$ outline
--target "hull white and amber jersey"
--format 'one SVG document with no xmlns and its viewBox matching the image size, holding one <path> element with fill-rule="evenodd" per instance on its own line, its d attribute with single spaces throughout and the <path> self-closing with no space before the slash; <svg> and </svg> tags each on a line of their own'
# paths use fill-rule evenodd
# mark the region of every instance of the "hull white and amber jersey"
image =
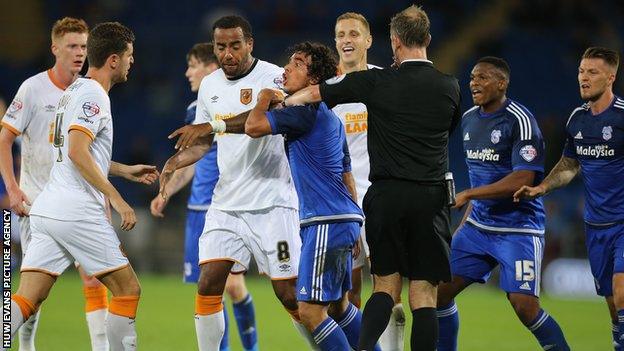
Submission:
<svg viewBox="0 0 624 351">
<path fill-rule="evenodd" d="M 53 135 L 53 165 L 48 182 L 32 207 L 30 214 L 61 220 L 99 220 L 106 218 L 105 203 L 105 198 L 103 194 L 85 180 L 68 156 L 70 131 L 86 133 L 91 139 L 90 152 L 101 172 L 107 177 L 110 167 L 112 154 L 113 126 L 109 97 L 104 89 L 97 81 L 85 78 L 80 78 L 70 85 L 59 101 L 55 116 L 55 125 Z"/>
<path fill-rule="evenodd" d="M 370 169 L 370 165 L 367 144 L 367 119 L 368 115 L 366 106 L 362 103 L 349 103 L 336 105 L 332 110 L 341 120 L 345 128 L 347 142 L 351 157 L 352 172 L 355 180 L 358 200 L 358 205 L 362 208 L 362 202 L 365 194 L 371 183 L 368 179 Z M 374 65 L 368 64 L 368 69 L 379 69 L 380 67 Z"/>
<path fill-rule="evenodd" d="M 63 88 L 54 78 L 52 70 L 48 70 L 33 76 L 23 82 L 1 121 L 2 126 L 22 138 L 21 149 L 21 164 L 20 187 L 32 203 L 39 194 L 48 180 L 53 161 L 52 156 L 53 149 L 51 136 L 56 108 L 63 92 Z"/>
<path fill-rule="evenodd" d="M 284 140 L 281 135 L 269 136 L 253 139 L 243 134 L 226 134 L 216 135 L 218 147 L 217 160 L 220 174 L 214 192 L 211 206 L 222 211 L 248 211 L 264 209 L 278 206 L 297 209 L 298 202 L 285 152 Z M 278 89 L 282 78 L 283 69 L 270 63 L 256 59 L 251 69 L 246 75 L 229 80 L 220 68 L 203 79 L 199 90 L 195 124 L 205 123 L 211 120 L 228 119 L 255 107 L 258 93 L 265 88 Z"/>
</svg>

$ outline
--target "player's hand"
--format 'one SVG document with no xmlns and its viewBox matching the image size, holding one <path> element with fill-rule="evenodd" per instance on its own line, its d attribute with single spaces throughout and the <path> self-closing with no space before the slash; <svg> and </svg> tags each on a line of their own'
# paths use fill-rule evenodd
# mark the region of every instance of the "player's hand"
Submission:
<svg viewBox="0 0 624 351">
<path fill-rule="evenodd" d="M 166 206 L 168 202 L 168 198 L 167 198 L 161 193 L 159 193 L 151 202 L 150 206 L 150 210 L 151 214 L 155 217 L 163 218 L 164 216 L 163 211 Z"/>
<path fill-rule="evenodd" d="M 462 191 L 456 195 L 455 204 L 452 208 L 459 209 L 460 209 L 467 204 L 470 200 L 467 191 Z"/>
<path fill-rule="evenodd" d="M 541 185 L 533 187 L 528 186 L 524 185 L 519 190 L 514 193 L 513 198 L 513 202 L 518 202 L 522 199 L 526 199 L 530 200 L 542 196 L 546 193 L 546 189 Z"/>
<path fill-rule="evenodd" d="M 110 198 L 110 202 L 113 208 L 118 212 L 121 217 L 121 229 L 125 231 L 133 229 L 137 221 L 136 216 L 134 211 L 121 196 L 117 195 Z"/>
<path fill-rule="evenodd" d="M 360 236 L 354 245 L 352 251 L 352 256 L 354 259 L 359 256 L 363 245 L 362 244 L 362 237 Z"/>
<path fill-rule="evenodd" d="M 209 123 L 202 123 L 204 124 L 191 125 L 187 125 L 176 130 L 168 136 L 168 139 L 172 139 L 178 137 L 175 147 L 175 149 L 184 149 L 194 145 L 198 138 L 204 138 L 208 136 L 213 132 L 212 127 Z"/>
<path fill-rule="evenodd" d="M 262 89 L 258 95 L 258 100 L 269 101 L 270 101 L 270 106 L 277 105 L 275 104 L 280 104 L 284 101 L 285 97 L 285 96 L 282 91 L 281 91 L 273 89 L 264 88 L 266 89 Z"/>
<path fill-rule="evenodd" d="M 128 166 L 126 171 L 125 178 L 132 181 L 149 185 L 153 184 L 159 177 L 159 173 L 156 166 L 139 164 L 137 165 Z"/>
<path fill-rule="evenodd" d="M 29 216 L 29 211 L 25 208 L 24 203 L 30 207 L 31 203 L 26 195 L 20 188 L 16 188 L 16 189 L 12 191 L 8 191 L 10 203 L 10 207 L 16 215 L 20 216 Z"/>
</svg>

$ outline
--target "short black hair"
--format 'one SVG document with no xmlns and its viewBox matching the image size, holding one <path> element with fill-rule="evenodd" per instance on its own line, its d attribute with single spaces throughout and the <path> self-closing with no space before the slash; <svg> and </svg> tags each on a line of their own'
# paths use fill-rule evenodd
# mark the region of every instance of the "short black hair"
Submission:
<svg viewBox="0 0 624 351">
<path fill-rule="evenodd" d="M 90 67 L 101 68 L 105 63 L 109 56 L 114 54 L 121 55 L 127 50 L 127 45 L 134 42 L 135 38 L 134 34 L 130 29 L 118 22 L 104 22 L 97 25 L 90 31 L 87 42 L 87 55 Z"/>
<path fill-rule="evenodd" d="M 214 53 L 214 47 L 212 43 L 197 43 L 188 52 L 186 57 L 188 62 L 192 56 L 199 60 L 203 65 L 208 65 L 213 63 L 218 64 L 218 61 Z"/>
<path fill-rule="evenodd" d="M 589 47 L 584 53 L 582 57 L 583 59 L 590 58 L 596 58 L 604 60 L 609 66 L 613 67 L 617 70 L 619 63 L 619 54 L 614 50 L 602 47 Z"/>
<path fill-rule="evenodd" d="M 503 59 L 498 57 L 492 56 L 486 56 L 481 58 L 477 61 L 477 65 L 479 63 L 486 63 L 492 65 L 501 71 L 504 75 L 507 80 L 510 80 L 510 67 L 507 62 Z"/>
<path fill-rule="evenodd" d="M 313 79 L 318 83 L 319 83 L 336 76 L 338 63 L 334 51 L 325 45 L 318 43 L 305 41 L 307 42 L 299 43 L 293 46 L 288 50 L 291 55 L 295 53 L 302 53 L 311 58 L 311 62 L 308 68 L 308 76 Z"/>
<path fill-rule="evenodd" d="M 240 27 L 242 31 L 245 40 L 253 39 L 252 29 L 250 23 L 244 18 L 240 16 L 236 15 L 230 15 L 228 16 L 224 16 L 218 19 L 213 25 L 212 29 L 214 34 L 215 29 L 228 29 Z"/>
</svg>

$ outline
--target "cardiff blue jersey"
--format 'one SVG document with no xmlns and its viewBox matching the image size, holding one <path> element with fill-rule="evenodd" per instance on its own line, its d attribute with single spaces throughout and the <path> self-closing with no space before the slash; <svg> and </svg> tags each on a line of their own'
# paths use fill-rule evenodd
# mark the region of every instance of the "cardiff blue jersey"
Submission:
<svg viewBox="0 0 624 351">
<path fill-rule="evenodd" d="M 195 173 L 192 181 L 191 192 L 188 202 L 187 209 L 198 210 L 207 210 L 212 200 L 213 191 L 218 180 L 219 176 L 219 171 L 217 163 L 217 144 L 215 142 L 209 151 L 195 165 Z M 190 124 L 195 120 L 197 102 L 195 101 L 187 107 L 185 123 Z"/>
<path fill-rule="evenodd" d="M 584 220 L 590 224 L 607 224 L 624 221 L 624 182 L 622 178 L 624 171 L 624 100 L 616 96 L 611 105 L 603 112 L 597 115 L 592 115 L 588 103 L 574 110 L 569 119 L 566 126 L 566 143 L 563 154 L 566 157 L 573 158 L 578 160 L 585 189 L 585 209 Z"/>
<path fill-rule="evenodd" d="M 336 222 L 363 221 L 363 213 L 351 196 L 343 181 L 343 173 L 351 171 L 350 159 L 343 125 L 340 120 L 324 103 L 311 105 L 290 107 L 266 112 L 273 134 L 285 134 L 286 138 L 288 157 L 293 178 L 299 199 L 299 209 L 301 227 L 314 224 Z"/>
<path fill-rule="evenodd" d="M 523 106 L 508 98 L 502 108 L 490 114 L 483 113 L 479 107 L 475 106 L 464 114 L 461 124 L 465 154 L 472 188 L 494 183 L 515 171 L 528 170 L 535 172 L 534 184 L 539 184 L 543 178 L 544 168 L 544 143 L 540 129 L 532 114 Z M 501 233 L 544 235 L 545 215 L 542 199 L 537 199 L 516 203 L 510 198 L 472 200 L 472 210 L 467 221 L 484 230 Z"/>
</svg>

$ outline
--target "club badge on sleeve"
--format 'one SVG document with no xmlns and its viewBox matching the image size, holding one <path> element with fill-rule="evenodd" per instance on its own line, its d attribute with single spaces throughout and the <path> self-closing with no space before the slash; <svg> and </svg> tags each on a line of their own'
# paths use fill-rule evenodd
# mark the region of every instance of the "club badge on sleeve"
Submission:
<svg viewBox="0 0 624 351">
<path fill-rule="evenodd" d="M 530 145 L 526 145 L 521 148 L 519 152 L 522 158 L 528 162 L 530 162 L 534 160 L 537 156 L 537 151 L 534 146 Z"/>
</svg>

